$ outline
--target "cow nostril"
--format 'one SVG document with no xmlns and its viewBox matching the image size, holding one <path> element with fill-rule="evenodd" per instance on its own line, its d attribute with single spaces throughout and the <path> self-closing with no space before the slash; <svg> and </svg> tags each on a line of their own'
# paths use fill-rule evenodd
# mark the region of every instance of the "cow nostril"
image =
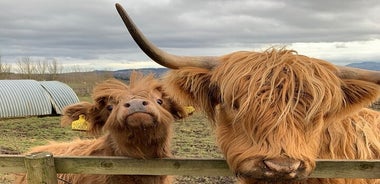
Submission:
<svg viewBox="0 0 380 184">
<path fill-rule="evenodd" d="M 289 173 L 293 172 L 297 170 L 302 166 L 301 161 L 297 160 L 289 159 L 269 159 L 263 161 L 267 168 L 273 171 L 284 173 Z"/>
<path fill-rule="evenodd" d="M 125 103 L 124 106 L 128 108 L 129 107 L 132 105 L 129 103 Z"/>
<path fill-rule="evenodd" d="M 142 104 L 143 105 L 145 106 L 149 104 L 148 103 L 147 101 L 143 101 Z"/>
</svg>

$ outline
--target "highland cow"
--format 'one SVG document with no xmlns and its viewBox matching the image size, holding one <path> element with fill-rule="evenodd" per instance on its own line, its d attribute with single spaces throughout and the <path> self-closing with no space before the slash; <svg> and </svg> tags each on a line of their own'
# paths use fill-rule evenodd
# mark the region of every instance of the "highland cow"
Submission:
<svg viewBox="0 0 380 184">
<path fill-rule="evenodd" d="M 365 108 L 380 97 L 380 72 L 371 71 L 333 65 L 325 61 L 297 54 L 295 51 L 283 49 L 269 49 L 263 52 L 240 51 L 218 57 L 208 56 L 179 56 L 168 53 L 156 47 L 138 30 L 121 5 L 115 4 L 119 13 L 133 38 L 143 51 L 157 63 L 172 69 L 164 79 L 167 89 L 174 98 L 187 105 L 192 105 L 206 113 L 215 128 L 217 143 L 224 155 L 230 168 L 242 183 L 380 183 L 378 179 L 321 179 L 308 177 L 316 166 L 315 159 L 380 159 L 380 113 L 369 109 Z"/>
<path fill-rule="evenodd" d="M 81 114 L 85 115 L 89 124 L 89 131 L 95 134 L 98 138 L 85 140 L 81 139 L 65 143 L 53 143 L 48 145 L 32 148 L 30 152 L 38 152 L 45 151 L 50 152 L 54 155 L 77 156 L 120 156 L 143 159 L 150 158 L 167 158 L 172 156 L 170 148 L 170 143 L 173 120 L 182 118 L 186 116 L 185 110 L 175 102 L 163 91 L 161 83 L 151 75 L 143 77 L 140 73 L 132 73 L 129 86 L 121 82 L 114 79 L 108 80 L 96 86 L 93 93 L 94 104 L 83 102 L 69 106 L 65 110 L 62 120 L 62 124 L 69 124 L 71 120 L 76 118 Z M 107 184 L 145 184 L 155 184 L 170 183 L 172 179 L 168 176 L 148 176 L 120 175 L 91 175 L 69 174 L 59 174 L 58 177 L 62 183 L 88 184 L 98 183 Z M 26 179 L 25 176 L 18 178 L 17 183 L 24 183 Z"/>
</svg>

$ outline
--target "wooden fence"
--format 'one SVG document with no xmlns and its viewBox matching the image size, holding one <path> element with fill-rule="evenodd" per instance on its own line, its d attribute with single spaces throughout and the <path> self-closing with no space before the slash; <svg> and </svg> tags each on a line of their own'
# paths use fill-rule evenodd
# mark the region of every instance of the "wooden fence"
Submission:
<svg viewBox="0 0 380 184">
<path fill-rule="evenodd" d="M 155 175 L 176 175 L 199 176 L 233 176 L 224 159 L 152 159 L 148 160 L 138 159 L 131 159 L 123 157 L 105 157 L 53 156 L 51 153 L 45 152 L 23 156 L 19 155 L 0 155 L 0 173 L 28 173 L 28 184 L 44 183 L 53 184 L 57 183 L 57 173 L 95 174 L 124 174 Z M 310 178 L 380 178 L 380 160 L 317 160 L 317 165 L 315 171 L 311 174 Z"/>
</svg>

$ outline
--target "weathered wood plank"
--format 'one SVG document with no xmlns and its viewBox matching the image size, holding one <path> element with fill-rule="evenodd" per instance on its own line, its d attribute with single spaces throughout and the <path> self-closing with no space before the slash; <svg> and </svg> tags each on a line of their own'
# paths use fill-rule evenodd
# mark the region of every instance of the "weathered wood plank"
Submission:
<svg viewBox="0 0 380 184">
<path fill-rule="evenodd" d="M 57 184 L 57 174 L 55 168 L 53 155 L 51 153 L 45 152 L 41 152 L 37 153 L 32 153 L 28 155 L 25 156 L 25 166 L 27 170 L 27 183 L 30 184 Z"/>
<path fill-rule="evenodd" d="M 311 177 L 316 178 L 380 178 L 380 160 L 317 160 L 317 166 L 315 170 L 311 175 Z"/>
<path fill-rule="evenodd" d="M 20 155 L 0 155 L 0 173 L 25 173 L 26 171 L 25 165 L 24 162 L 24 156 Z"/>
<path fill-rule="evenodd" d="M 233 175 L 225 161 L 221 159 L 173 159 L 151 160 L 141 160 L 122 158 L 99 157 L 95 159 L 90 157 L 79 159 L 72 157 L 57 157 L 56 162 L 57 172 L 68 173 L 66 172 L 101 174 L 142 174 L 165 175 L 178 175 L 201 176 L 228 176 Z M 313 178 L 380 178 L 380 160 L 317 160 L 317 167 L 310 177 Z M 61 159 L 66 161 L 58 161 Z"/>
<path fill-rule="evenodd" d="M 105 174 L 131 174 L 154 175 L 178 175 L 201 176 L 225 176 L 232 175 L 225 161 L 221 159 L 154 159 L 148 160 L 123 158 L 119 157 L 99 157 L 95 158 L 89 157 L 83 157 L 79 159 L 75 157 L 55 157 L 55 163 L 58 173 L 68 173 Z"/>
<path fill-rule="evenodd" d="M 178 175 L 201 176 L 228 176 L 233 175 L 226 163 L 224 159 L 191 159 L 187 158 L 183 159 L 161 159 L 147 160 L 131 159 L 123 157 L 80 157 L 56 156 L 54 159 L 55 168 L 58 173 L 71 173 L 94 174 L 138 174 L 161 175 Z M 310 177 L 315 178 L 380 178 L 380 160 L 317 160 L 317 167 Z M 25 173 L 24 156 L 0 155 L 0 172 L 4 173 L 15 172 Z"/>
</svg>

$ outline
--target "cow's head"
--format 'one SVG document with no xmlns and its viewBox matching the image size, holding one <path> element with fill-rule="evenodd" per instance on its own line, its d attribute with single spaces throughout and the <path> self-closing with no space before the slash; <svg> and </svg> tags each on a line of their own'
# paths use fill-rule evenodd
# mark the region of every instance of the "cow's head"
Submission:
<svg viewBox="0 0 380 184">
<path fill-rule="evenodd" d="M 218 143 L 224 154 L 230 167 L 240 178 L 248 180 L 252 178 L 273 180 L 296 179 L 302 179 L 308 176 L 315 167 L 315 162 L 320 150 L 322 133 L 325 126 L 341 119 L 347 114 L 368 105 L 380 96 L 380 73 L 357 69 L 336 66 L 324 61 L 299 55 L 294 51 L 270 49 L 264 52 L 236 52 L 218 57 L 201 56 L 197 57 L 172 55 L 158 48 L 148 41 L 144 36 L 135 26 L 122 7 L 117 4 L 117 9 L 132 36 L 143 51 L 156 62 L 164 66 L 172 69 L 166 77 L 167 87 L 175 98 L 204 111 L 215 125 Z"/>
<path fill-rule="evenodd" d="M 109 79 L 95 86 L 92 95 L 93 103 L 83 102 L 71 105 L 65 108 L 61 122 L 62 125 L 66 125 L 77 119 L 81 114 L 85 115 L 87 121 L 89 125 L 89 132 L 97 136 L 103 134 L 103 130 L 110 131 L 121 131 L 127 128 L 131 130 L 147 130 L 151 127 L 159 127 L 159 123 L 164 124 L 169 124 L 166 127 L 170 125 L 174 119 L 180 119 L 187 116 L 185 109 L 168 96 L 162 87 L 162 83 L 154 78 L 153 75 L 144 76 L 138 72 L 133 72 L 130 77 L 130 81 L 129 85 L 115 79 Z M 153 135 L 158 135 L 158 133 L 154 133 Z"/>
</svg>

